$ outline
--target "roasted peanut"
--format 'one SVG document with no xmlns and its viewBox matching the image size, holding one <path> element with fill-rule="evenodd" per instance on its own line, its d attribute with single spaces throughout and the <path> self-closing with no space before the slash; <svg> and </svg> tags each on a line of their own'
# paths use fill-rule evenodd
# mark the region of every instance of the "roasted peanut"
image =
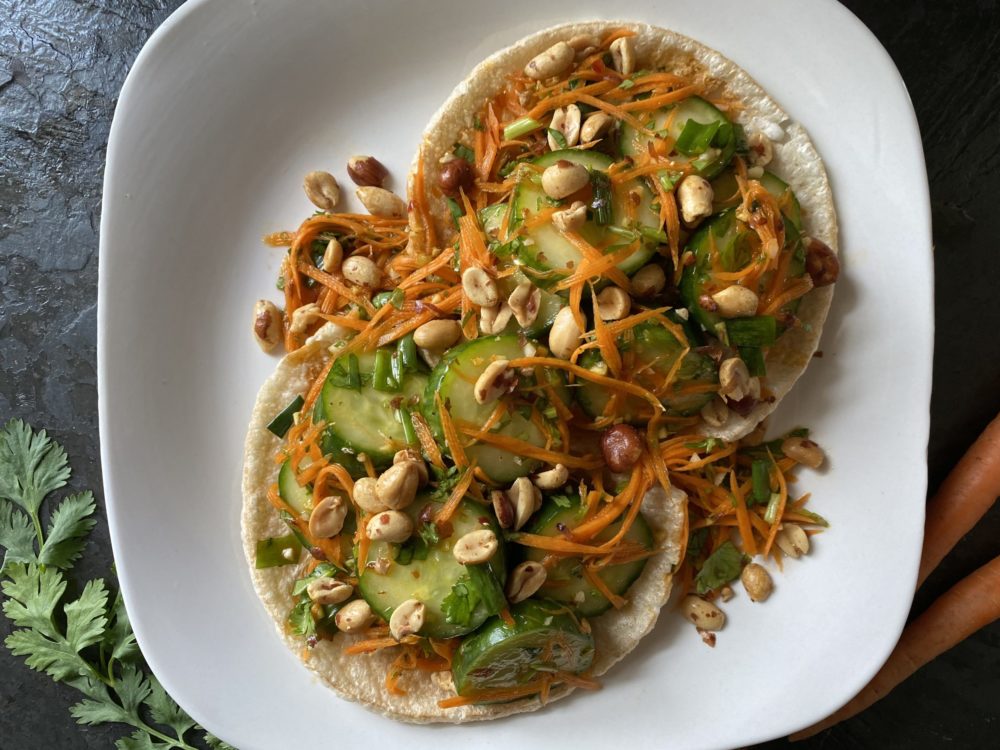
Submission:
<svg viewBox="0 0 1000 750">
<path fill-rule="evenodd" d="M 492 558 L 499 548 L 499 542 L 494 532 L 489 529 L 478 529 L 465 534 L 456 541 L 452 551 L 456 560 L 463 565 L 469 565 L 485 563 Z"/>
<path fill-rule="evenodd" d="M 543 490 L 553 490 L 563 486 L 568 481 L 569 473 L 567 467 L 560 463 L 549 469 L 539 473 L 535 476 L 534 481 L 535 486 Z"/>
<path fill-rule="evenodd" d="M 424 623 L 426 608 L 423 603 L 415 599 L 408 599 L 395 608 L 389 620 L 389 628 L 390 634 L 395 640 L 400 641 L 405 637 L 419 632 Z"/>
<path fill-rule="evenodd" d="M 731 285 L 710 296 L 710 300 L 716 305 L 716 310 L 721 317 L 728 318 L 745 317 L 755 315 L 759 302 L 759 296 L 752 290 L 742 285 Z"/>
<path fill-rule="evenodd" d="M 419 479 L 418 486 L 424 486 L 429 480 L 429 475 L 427 466 L 420 452 L 413 448 L 405 448 L 395 453 L 393 459 L 393 465 L 397 465 L 409 462 L 413 464 L 417 470 Z"/>
<path fill-rule="evenodd" d="M 265 352 L 272 351 L 281 339 L 282 313 L 272 301 L 262 299 L 255 302 L 253 316 L 253 331 L 255 340 L 260 348 Z"/>
<path fill-rule="evenodd" d="M 820 287 L 833 284 L 839 279 L 840 265 L 838 257 L 828 245 L 814 238 L 805 238 L 804 242 L 806 253 L 806 259 L 805 263 L 806 271 L 812 280 L 814 287 Z"/>
<path fill-rule="evenodd" d="M 596 310 L 601 319 L 607 321 L 619 320 L 627 316 L 631 308 L 631 299 L 626 291 L 616 286 L 608 286 L 601 290 L 596 296 Z"/>
<path fill-rule="evenodd" d="M 308 525 L 310 534 L 318 538 L 330 538 L 339 534 L 343 527 L 349 508 L 344 498 L 339 495 L 332 495 L 325 498 L 315 505 L 310 515 Z"/>
<path fill-rule="evenodd" d="M 546 568 L 538 562 L 527 561 L 521 563 L 514 568 L 507 583 L 506 592 L 508 600 L 513 604 L 527 599 L 539 590 L 547 578 Z"/>
<path fill-rule="evenodd" d="M 581 127 L 580 133 L 580 137 L 583 142 L 588 142 L 597 139 L 607 132 L 614 121 L 611 116 L 603 112 L 598 111 L 589 115 Z"/>
<path fill-rule="evenodd" d="M 760 602 L 764 601 L 769 597 L 773 590 L 773 582 L 771 576 L 765 568 L 758 564 L 754 563 L 750 563 L 744 567 L 741 576 L 741 581 L 751 600 L 755 602 Z"/>
<path fill-rule="evenodd" d="M 322 576 L 310 582 L 307 587 L 306 592 L 312 602 L 322 605 L 331 605 L 340 603 L 348 599 L 353 593 L 353 587 L 349 584 L 327 576 Z"/>
<path fill-rule="evenodd" d="M 590 182 L 590 175 L 585 166 L 563 159 L 561 159 L 554 164 L 546 168 L 542 173 L 541 184 L 544 192 L 550 197 L 558 200 L 566 197 L 580 190 Z"/>
<path fill-rule="evenodd" d="M 497 304 L 489 307 L 481 307 L 479 317 L 479 325 L 480 329 L 484 334 L 491 335 L 502 333 L 506 328 L 514 314 L 507 301 L 502 301 Z"/>
<path fill-rule="evenodd" d="M 705 218 L 711 215 L 714 194 L 710 183 L 703 177 L 691 174 L 682 180 L 677 189 L 677 196 L 682 218 L 686 225 L 693 226 Z"/>
<path fill-rule="evenodd" d="M 801 527 L 795 524 L 789 523 L 784 523 L 775 536 L 775 542 L 780 550 L 789 557 L 796 558 L 808 554 L 810 547 L 809 537 Z"/>
<path fill-rule="evenodd" d="M 341 272 L 345 279 L 361 286 L 371 289 L 380 286 L 382 275 L 381 270 L 371 258 L 361 255 L 352 255 L 342 261 Z"/>
<path fill-rule="evenodd" d="M 462 286 L 465 296 L 474 304 L 481 307 L 491 307 L 497 304 L 500 299 L 497 284 L 489 274 L 481 268 L 474 266 L 466 269 L 462 275 Z"/>
<path fill-rule="evenodd" d="M 542 498 L 540 490 L 526 477 L 521 477 L 514 482 L 507 493 L 507 497 L 514 509 L 514 529 L 518 531 L 541 506 Z"/>
<path fill-rule="evenodd" d="M 499 524 L 502 529 L 510 528 L 514 522 L 514 509 L 510 500 L 505 492 L 498 490 L 491 491 L 491 502 Z"/>
<path fill-rule="evenodd" d="M 456 343 L 462 335 L 461 324 L 455 319 L 439 319 L 427 322 L 416 329 L 413 334 L 414 342 L 418 347 L 434 351 L 444 351 Z"/>
<path fill-rule="evenodd" d="M 401 511 L 393 510 L 388 510 L 375 515 L 367 522 L 366 529 L 369 538 L 374 541 L 383 541 L 391 543 L 401 543 L 405 541 L 411 536 L 414 526 L 410 517 Z"/>
<path fill-rule="evenodd" d="M 382 187 L 385 179 L 388 175 L 388 171 L 384 165 L 372 156 L 362 155 L 356 155 L 349 158 L 347 164 L 347 171 L 350 178 L 359 186 Z"/>
<path fill-rule="evenodd" d="M 820 467 L 825 459 L 825 455 L 821 447 L 813 441 L 803 437 L 791 437 L 783 441 L 781 448 L 783 453 L 797 462 L 815 469 Z"/>
<path fill-rule="evenodd" d="M 439 186 L 443 193 L 453 198 L 459 195 L 463 189 L 467 194 L 474 186 L 475 178 L 474 171 L 471 164 L 463 158 L 454 158 L 442 165 L 438 180 Z"/>
<path fill-rule="evenodd" d="M 700 412 L 702 418 L 706 424 L 712 427 L 720 427 L 724 425 L 729 417 L 729 410 L 727 404 L 720 397 L 716 397 L 703 406 Z"/>
<path fill-rule="evenodd" d="M 624 76 L 629 76 L 635 71 L 635 56 L 634 43 L 631 37 L 622 37 L 611 43 L 609 50 L 612 58 L 613 66 L 616 70 Z"/>
<path fill-rule="evenodd" d="M 368 477 L 362 477 L 355 482 L 353 489 L 353 497 L 354 501 L 361 509 L 370 514 L 377 513 L 389 509 L 389 506 L 379 499 L 377 491 L 377 482 L 376 478 Z"/>
<path fill-rule="evenodd" d="M 602 433 L 601 444 L 602 454 L 608 467 L 614 472 L 619 473 L 627 472 L 638 462 L 643 450 L 643 438 L 635 427 L 624 423 L 610 427 Z"/>
<path fill-rule="evenodd" d="M 323 171 L 311 171 L 304 178 L 303 187 L 307 197 L 316 207 L 326 212 L 332 212 L 340 201 L 340 188 L 335 178 L 330 173 Z"/>
<path fill-rule="evenodd" d="M 519 325 L 523 328 L 530 326 L 535 320 L 539 311 L 541 299 L 541 290 L 536 287 L 528 281 L 524 281 L 517 286 L 508 298 L 507 303 Z"/>
<path fill-rule="evenodd" d="M 575 57 L 575 50 L 564 41 L 560 41 L 533 58 L 524 68 L 525 75 L 535 80 L 542 80 L 562 74 L 572 63 Z"/>
<path fill-rule="evenodd" d="M 295 309 L 292 313 L 291 320 L 289 324 L 289 332 L 296 334 L 303 334 L 312 323 L 320 319 L 321 309 L 316 303 L 308 303 Z"/>
<path fill-rule="evenodd" d="M 400 510 L 411 504 L 415 497 L 421 478 L 420 471 L 414 462 L 405 461 L 394 465 L 385 470 L 378 478 L 376 484 L 376 492 L 378 499 L 390 509 Z"/>
<path fill-rule="evenodd" d="M 367 628 L 374 618 L 370 605 L 363 599 L 356 599 L 345 604 L 335 615 L 335 622 L 339 630 L 348 634 L 361 632 Z"/>
<path fill-rule="evenodd" d="M 702 598 L 689 594 L 682 602 L 681 609 L 683 616 L 701 630 L 712 632 L 721 630 L 725 623 L 725 615 L 716 605 Z"/>
<path fill-rule="evenodd" d="M 383 218 L 404 218 L 407 213 L 406 204 L 401 198 L 390 191 L 380 187 L 370 186 L 363 186 L 356 189 L 355 194 L 371 215 Z"/>
<path fill-rule="evenodd" d="M 474 385 L 474 399 L 480 404 L 490 403 L 498 399 L 503 395 L 510 392 L 517 385 L 517 372 L 509 368 L 508 360 L 499 359 L 490 363 L 481 374 Z"/>
<path fill-rule="evenodd" d="M 657 264 L 649 264 L 639 269 L 631 278 L 631 288 L 634 295 L 639 298 L 643 299 L 655 296 L 664 290 L 666 283 L 666 276 L 662 267 Z"/>
<path fill-rule="evenodd" d="M 731 357 L 722 362 L 719 369 L 720 395 L 731 401 L 739 401 L 746 397 L 749 393 L 750 376 L 746 365 L 740 357 Z"/>
<path fill-rule="evenodd" d="M 581 201 L 574 201 L 570 207 L 553 213 L 551 219 L 553 225 L 562 233 L 578 231 L 585 224 L 587 217 L 587 205 Z"/>
<path fill-rule="evenodd" d="M 568 360 L 580 343 L 581 331 L 570 307 L 563 307 L 556 315 L 549 333 L 548 345 L 551 352 L 555 357 Z"/>
<path fill-rule="evenodd" d="M 549 128 L 562 134 L 568 149 L 579 144 L 581 132 L 581 113 L 579 107 L 573 103 L 564 108 L 558 108 L 553 112 Z M 553 151 L 559 150 L 564 147 L 558 144 L 550 132 L 547 136 L 549 148 Z"/>
<path fill-rule="evenodd" d="M 341 268 L 343 260 L 343 249 L 341 244 L 338 239 L 334 237 L 327 244 L 322 260 L 322 270 L 328 273 L 334 273 Z"/>
</svg>

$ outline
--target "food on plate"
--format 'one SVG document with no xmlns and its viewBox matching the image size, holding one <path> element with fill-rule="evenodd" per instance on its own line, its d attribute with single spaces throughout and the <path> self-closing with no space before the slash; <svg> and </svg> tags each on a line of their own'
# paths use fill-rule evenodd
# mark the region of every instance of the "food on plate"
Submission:
<svg viewBox="0 0 1000 750">
<path fill-rule="evenodd" d="M 588 689 L 650 631 L 673 589 L 681 590 L 681 611 L 711 646 L 726 620 L 721 607 L 737 578 L 755 602 L 770 596 L 774 581 L 754 556 L 777 561 L 809 554 L 811 535 L 826 522 L 789 491 L 797 465 L 819 467 L 825 455 L 804 429 L 765 442 L 762 422 L 812 356 L 837 272 L 834 219 L 823 168 L 805 136 L 741 70 L 717 53 L 673 32 L 632 24 L 589 23 L 561 26 L 530 37 L 479 65 L 430 124 L 410 181 L 410 206 L 384 186 L 388 170 L 372 156 L 352 156 L 346 169 L 368 214 L 336 213 L 341 191 L 333 174 L 312 171 L 303 183 L 307 198 L 320 210 L 295 232 L 271 235 L 270 243 L 288 248 L 279 278 L 285 311 L 263 300 L 254 307 L 253 336 L 265 352 L 282 340 L 287 353 L 259 393 L 245 447 L 243 533 L 257 591 L 288 643 L 328 685 L 352 700 L 402 720 L 462 722 L 533 710 L 579 687 Z M 784 134 L 776 143 L 740 123 L 770 123 Z"/>
<path fill-rule="evenodd" d="M 543 293 L 564 295 L 575 315 L 593 291 L 607 298 L 602 317 L 611 322 L 625 293 L 651 307 L 670 306 L 692 350 L 679 359 L 667 353 L 681 349 L 668 335 L 649 334 L 629 381 L 669 382 L 678 395 L 659 394 L 671 414 L 701 414 L 704 434 L 726 439 L 740 439 L 774 409 L 808 365 L 817 345 L 839 271 L 835 210 L 824 166 L 806 133 L 743 70 L 718 53 L 674 32 L 644 25 L 595 22 L 561 26 L 536 34 L 480 63 L 439 110 L 428 126 L 410 181 L 415 200 L 411 221 L 416 236 L 434 245 L 461 232 L 453 217 L 471 210 L 486 234 L 490 251 Z M 579 363 L 590 368 L 611 365 L 594 346 L 580 355 Z M 610 405 L 599 396 L 586 402 L 593 417 Z M 722 394 L 738 396 L 721 402 L 712 393 L 723 375 Z M 646 416 L 642 404 L 632 403 L 640 419 Z M 680 371 L 664 379 L 676 362 Z M 462 187 L 469 206 L 455 191 Z"/>
</svg>

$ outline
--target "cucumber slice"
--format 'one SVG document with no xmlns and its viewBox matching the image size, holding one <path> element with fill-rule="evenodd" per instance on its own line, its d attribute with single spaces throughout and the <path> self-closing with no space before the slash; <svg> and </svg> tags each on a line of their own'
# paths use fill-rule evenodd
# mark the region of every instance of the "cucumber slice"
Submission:
<svg viewBox="0 0 1000 750">
<path fill-rule="evenodd" d="M 290 460 L 286 460 L 279 471 L 278 480 L 278 488 L 280 497 L 300 515 L 306 515 L 312 510 L 312 492 L 310 487 L 304 487 L 298 484 Z"/>
<path fill-rule="evenodd" d="M 513 359 L 525 356 L 518 336 L 507 334 L 474 339 L 459 345 L 450 350 L 433 370 L 427 384 L 421 408 L 439 443 L 444 446 L 443 432 L 435 400 L 437 393 L 448 407 L 452 419 L 478 426 L 485 424 L 495 407 L 494 403 L 482 405 L 476 402 L 473 392 L 475 382 L 490 363 L 497 359 Z M 539 462 L 484 443 L 466 446 L 466 454 L 495 482 L 502 484 L 510 482 L 533 471 L 539 466 Z M 539 447 L 545 446 L 546 437 L 540 428 L 523 415 L 512 409 L 496 433 L 527 442 Z M 526 390 L 529 384 L 522 383 Z"/>
<path fill-rule="evenodd" d="M 498 617 L 491 619 L 474 635 L 464 639 L 453 660 L 452 673 L 458 695 L 469 695 L 521 686 L 537 678 L 540 672 L 553 671 L 580 673 L 591 667 L 594 656 L 594 641 L 592 635 L 583 632 L 575 618 L 562 606 L 553 602 L 526 600 L 510 607 L 514 625 L 510 626 Z"/>
<path fill-rule="evenodd" d="M 630 369 L 636 373 L 634 380 L 640 385 L 654 391 L 661 386 L 663 379 L 671 370 L 684 347 L 669 329 L 652 321 L 638 326 L 618 339 L 625 362 L 631 360 Z M 672 393 L 686 386 L 700 383 L 709 384 L 718 382 L 717 368 L 710 358 L 692 350 L 686 354 L 670 390 L 660 395 L 661 401 L 669 412 L 680 415 L 693 414 L 714 397 L 714 391 L 676 395 Z M 595 419 L 603 415 L 610 396 L 606 388 L 589 381 L 581 381 L 574 393 L 585 413 Z M 644 422 L 649 418 L 650 405 L 634 397 L 627 397 L 620 411 L 628 422 Z M 589 369 L 598 368 L 604 364 L 599 351 L 589 350 L 580 360 L 580 365 Z"/>
<path fill-rule="evenodd" d="M 611 603 L 585 576 L 581 559 L 576 557 L 562 558 L 550 569 L 539 595 L 573 608 L 579 615 L 587 617 L 596 616 L 611 607 Z M 570 530 L 580 522 L 580 508 L 578 504 L 565 508 L 549 500 L 528 529 L 530 533 L 556 537 L 561 535 L 560 526 Z M 624 595 L 641 573 L 646 563 L 645 559 L 605 567 L 597 574 L 610 591 L 617 595 Z M 642 545 L 651 550 L 654 543 L 653 536 L 645 519 L 639 514 L 624 536 L 624 540 Z M 594 542 L 604 542 L 616 534 L 623 524 L 620 519 L 594 537 Z M 526 560 L 541 561 L 546 555 L 545 551 L 526 547 Z"/>
<path fill-rule="evenodd" d="M 426 605 L 425 623 L 419 635 L 437 638 L 450 638 L 468 633 L 480 626 L 490 614 L 483 603 L 478 603 L 467 626 L 448 622 L 442 610 L 442 603 L 457 582 L 468 574 L 467 568 L 455 559 L 452 549 L 456 541 L 468 532 L 488 527 L 502 540 L 502 535 L 491 513 L 472 501 L 463 500 L 451 517 L 452 534 L 425 548 L 427 555 L 415 554 L 407 564 L 395 562 L 401 545 L 378 542 L 371 543 L 359 582 L 359 591 L 375 612 L 387 621 L 397 606 L 413 597 Z M 504 548 L 501 540 L 500 548 L 487 565 L 503 586 L 505 579 Z M 438 508 L 441 504 L 430 502 L 427 494 L 417 498 L 407 511 L 418 529 L 421 523 L 418 517 L 428 504 Z"/>
<path fill-rule="evenodd" d="M 637 232 L 643 227 L 655 231 L 660 227 L 659 213 L 652 208 L 655 196 L 642 179 L 634 179 L 613 188 L 611 224 L 603 227 L 590 218 L 578 233 L 588 242 L 608 254 L 629 244 L 632 240 L 614 232 L 610 227 Z M 567 271 L 580 263 L 582 257 L 576 247 L 559 232 L 550 221 L 526 230 L 523 245 L 518 252 L 518 259 L 538 285 L 549 285 L 566 276 Z M 566 149 L 544 154 L 533 161 L 538 170 L 525 170 L 514 192 L 512 224 L 519 225 L 531 214 L 554 203 L 541 188 L 541 171 L 558 161 L 565 160 L 581 165 L 592 171 L 607 172 L 614 160 L 605 154 L 588 150 Z M 644 240 L 637 250 L 617 265 L 629 275 L 645 264 L 655 251 L 655 242 Z M 632 209 L 628 204 L 632 191 L 640 196 L 639 204 Z M 568 206 L 571 202 L 568 197 L 562 202 Z"/>
<path fill-rule="evenodd" d="M 677 162 L 690 162 L 697 173 L 709 179 L 723 170 L 735 154 L 737 138 L 734 127 L 720 110 L 700 97 L 691 97 L 676 104 L 668 106 L 654 112 L 647 128 L 655 132 L 665 131 L 666 135 L 675 141 L 679 138 L 690 120 L 700 124 L 719 123 L 719 129 L 713 139 L 713 145 L 700 155 L 690 156 L 679 153 L 670 157 Z M 623 123 L 620 146 L 624 155 L 633 157 L 645 151 L 652 138 L 638 131 L 627 123 Z M 670 178 L 665 169 L 663 174 Z"/>
<path fill-rule="evenodd" d="M 727 209 L 700 226 L 685 247 L 694 254 L 695 263 L 685 268 L 680 285 L 681 296 L 696 321 L 710 334 L 719 336 L 723 320 L 717 313 L 706 310 L 698 303 L 701 296 L 717 292 L 722 286 L 712 283 L 712 270 L 732 272 L 745 267 L 750 261 L 753 250 L 751 244 L 755 236 L 753 230 L 735 217 L 735 209 Z M 789 277 L 799 277 L 805 273 L 805 255 L 798 226 L 792 217 L 798 216 L 798 203 L 791 194 L 791 200 L 785 203 L 791 212 L 785 224 L 785 244 L 780 253 L 791 253 L 788 269 Z M 780 190 L 783 196 L 787 187 L 776 176 L 764 183 L 769 191 Z M 761 275 L 756 292 L 769 288 L 773 272 Z M 796 299 L 781 309 L 794 314 L 801 300 Z M 779 325 L 779 334 L 785 328 Z"/>
<path fill-rule="evenodd" d="M 501 202 L 482 208 L 477 214 L 479 222 L 485 234 L 491 239 L 496 240 L 504 215 L 509 205 L 505 202 Z"/>
<path fill-rule="evenodd" d="M 799 203 L 793 191 L 784 181 L 772 172 L 766 171 L 759 179 L 764 188 L 776 198 L 781 209 L 784 217 L 794 224 L 797 229 L 801 229 L 801 211 Z M 714 195 L 713 208 L 713 213 L 718 213 L 739 203 L 739 194 L 734 172 L 730 169 L 726 169 L 711 181 Z"/>
<path fill-rule="evenodd" d="M 323 387 L 320 399 L 323 419 L 327 422 L 326 432 L 333 438 L 323 449 L 332 452 L 339 446 L 355 453 L 366 453 L 377 466 L 390 463 L 395 452 L 407 444 L 402 425 L 392 404 L 394 400 L 402 398 L 403 404 L 411 407 L 419 403 L 427 383 L 427 377 L 419 373 L 406 373 L 400 391 L 395 393 L 377 390 L 372 385 L 372 374 L 375 362 L 375 353 L 367 353 L 358 356 L 361 375 L 360 388 L 341 387 L 335 383 L 333 370 Z"/>
</svg>

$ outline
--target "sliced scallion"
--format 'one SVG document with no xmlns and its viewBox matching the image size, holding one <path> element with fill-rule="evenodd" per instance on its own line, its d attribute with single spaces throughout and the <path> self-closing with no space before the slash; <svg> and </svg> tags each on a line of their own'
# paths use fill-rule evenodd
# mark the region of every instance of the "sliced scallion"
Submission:
<svg viewBox="0 0 1000 750">
<path fill-rule="evenodd" d="M 752 478 L 752 497 L 756 504 L 763 504 L 768 502 L 771 494 L 769 464 L 766 460 L 759 459 L 753 461 L 751 466 Z"/>
<path fill-rule="evenodd" d="M 715 121 L 705 124 L 700 123 L 693 119 L 689 119 L 685 125 L 675 144 L 676 150 L 681 153 L 690 156 L 704 153 L 709 147 L 720 125 L 719 121 Z"/>
<path fill-rule="evenodd" d="M 264 569 L 297 563 L 300 557 L 302 546 L 294 534 L 289 534 L 279 537 L 271 537 L 259 540 L 256 545 L 255 558 L 255 569 Z"/>
<path fill-rule="evenodd" d="M 775 316 L 764 316 L 732 319 L 725 321 L 730 345 L 740 347 L 746 346 L 755 347 L 767 347 L 773 345 L 777 337 L 777 324 Z"/>
<path fill-rule="evenodd" d="M 392 366 L 392 355 L 390 351 L 386 349 L 378 349 L 375 354 L 375 360 L 373 368 L 372 383 L 372 387 L 376 390 L 384 392 L 395 392 L 399 390 L 399 382 L 393 377 Z"/>
<path fill-rule="evenodd" d="M 503 134 L 504 140 L 512 140 L 543 127 L 542 123 L 530 117 L 526 117 L 514 121 L 505 127 Z"/>
<path fill-rule="evenodd" d="M 290 403 L 267 425 L 267 429 L 278 437 L 283 438 L 291 427 L 294 421 L 294 415 L 299 412 L 304 404 L 303 396 L 299 395 Z"/>
<path fill-rule="evenodd" d="M 558 130 L 552 128 L 547 129 L 547 134 L 557 145 L 559 149 L 564 149 L 568 148 L 568 143 L 564 134 Z"/>
<path fill-rule="evenodd" d="M 591 172 L 591 182 L 593 193 L 591 204 L 595 222 L 600 225 L 609 225 L 612 220 L 612 192 L 610 179 L 606 173 L 595 170 Z"/>
</svg>

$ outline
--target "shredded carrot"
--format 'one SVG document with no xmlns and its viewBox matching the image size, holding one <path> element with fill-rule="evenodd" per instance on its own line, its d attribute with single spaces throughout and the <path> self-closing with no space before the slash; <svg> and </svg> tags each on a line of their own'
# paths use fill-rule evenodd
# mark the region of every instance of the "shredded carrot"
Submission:
<svg viewBox="0 0 1000 750">
<path fill-rule="evenodd" d="M 420 414 L 414 413 L 411 416 L 411 422 L 420 443 L 423 452 L 430 462 L 435 466 L 443 469 L 445 465 L 440 451 L 428 425 L 424 419 Z"/>
<path fill-rule="evenodd" d="M 461 480 L 456 484 L 446 501 L 438 511 L 435 516 L 435 524 L 443 524 L 449 520 L 468 491 L 474 477 L 474 472 L 472 468 L 468 468 L 464 473 Z"/>
</svg>

